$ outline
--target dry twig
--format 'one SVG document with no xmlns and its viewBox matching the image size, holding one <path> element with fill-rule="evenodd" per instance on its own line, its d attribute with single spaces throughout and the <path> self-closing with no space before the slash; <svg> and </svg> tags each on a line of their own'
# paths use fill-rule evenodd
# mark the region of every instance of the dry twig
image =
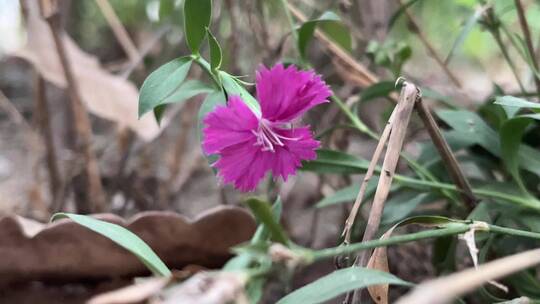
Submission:
<svg viewBox="0 0 540 304">
<path fill-rule="evenodd" d="M 362 182 L 359 192 L 349 215 L 345 223 L 345 226 L 342 235 L 345 235 L 344 242 L 346 244 L 350 244 L 351 240 L 351 233 L 355 220 L 360 208 L 369 181 L 372 177 L 383 150 L 386 145 L 392 129 L 393 122 L 397 107 L 392 113 L 382 133 L 377 146 L 371 160 L 370 164 Z"/>
<path fill-rule="evenodd" d="M 112 30 L 116 38 L 129 58 L 131 63 L 137 62 L 140 56 L 137 48 L 129 36 L 125 28 L 121 22 L 118 17 L 108 0 L 96 0 L 97 5 L 103 14 L 108 24 Z"/>
<path fill-rule="evenodd" d="M 463 88 L 457 77 L 453 74 L 444 61 L 438 54 L 433 46 L 422 31 L 418 23 L 408 8 L 404 11 L 409 23 L 413 26 L 413 31 L 418 37 L 427 50 L 430 55 L 434 58 L 437 63 L 456 87 Z M 402 0 L 398 0 L 400 5 L 404 5 Z"/>
<path fill-rule="evenodd" d="M 531 60 L 534 67 L 534 69 L 538 70 L 538 62 L 536 57 L 529 27 L 521 0 L 515 0 L 515 4 L 520 24 L 521 28 L 523 32 L 528 51 L 530 55 Z M 533 75 L 538 94 L 540 94 L 540 79 L 537 75 L 533 73 Z"/>
<path fill-rule="evenodd" d="M 385 201 L 389 193 L 392 181 L 402 148 L 407 128 L 413 108 L 418 97 L 419 92 L 416 86 L 412 83 L 404 82 L 400 95 L 400 99 L 396 108 L 391 128 L 391 133 L 389 137 L 388 147 L 385 156 L 375 195 L 373 201 L 364 235 L 362 241 L 367 241 L 373 239 L 379 227 L 380 222 Z M 364 267 L 367 263 L 367 257 L 369 257 L 369 251 L 364 251 L 361 256 L 358 263 Z"/>
<path fill-rule="evenodd" d="M 49 179 L 50 192 L 52 200 L 49 208 L 52 213 L 59 211 L 57 207 L 61 205 L 60 199 L 61 195 L 60 190 L 63 189 L 63 182 L 58 163 L 58 160 L 56 148 L 54 144 L 53 133 L 49 108 L 46 96 L 46 84 L 44 79 L 36 71 L 35 76 L 35 95 L 36 109 L 38 117 L 38 124 L 44 140 L 46 151 L 46 157 Z"/>
<path fill-rule="evenodd" d="M 473 193 L 470 185 L 467 179 L 461 169 L 454 154 L 452 152 L 448 144 L 444 138 L 433 116 L 428 108 L 420 97 L 416 105 L 416 109 L 426 128 L 447 169 L 453 181 L 460 190 L 460 194 L 470 211 L 474 210 L 477 200 Z"/>
<path fill-rule="evenodd" d="M 53 36 L 57 51 L 64 73 L 68 86 L 68 93 L 70 97 L 69 107 L 74 121 L 74 127 L 76 134 L 76 150 L 83 156 L 84 164 L 84 179 L 86 188 L 84 201 L 80 201 L 83 212 L 98 212 L 105 210 L 105 197 L 102 186 L 100 176 L 100 172 L 97 159 L 95 154 L 91 147 L 92 136 L 93 136 L 89 117 L 81 100 L 77 82 L 73 74 L 71 65 L 61 35 L 60 20 L 61 20 L 58 9 L 58 1 L 50 0 L 42 0 L 40 3 L 42 12 L 48 24 Z"/>
<path fill-rule="evenodd" d="M 398 300 L 397 304 L 438 304 L 449 303 L 457 297 L 475 289 L 485 283 L 533 266 L 540 263 L 540 249 L 534 249 L 520 253 L 493 261 L 480 266 L 476 269 L 472 268 L 424 283 L 415 288 L 413 291 Z"/>
</svg>

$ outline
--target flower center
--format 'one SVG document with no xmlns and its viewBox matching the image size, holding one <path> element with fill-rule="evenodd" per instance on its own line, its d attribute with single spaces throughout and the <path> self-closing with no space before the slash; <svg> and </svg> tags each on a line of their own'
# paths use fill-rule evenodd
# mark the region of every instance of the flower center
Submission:
<svg viewBox="0 0 540 304">
<path fill-rule="evenodd" d="M 259 119 L 259 125 L 257 131 L 253 130 L 252 129 L 252 133 L 256 136 L 257 142 L 256 140 L 255 146 L 261 146 L 261 151 L 268 151 L 275 152 L 275 146 L 285 146 L 283 140 L 289 140 L 296 141 L 301 138 L 292 138 L 283 136 L 278 133 L 274 130 L 271 122 L 263 118 Z"/>
</svg>

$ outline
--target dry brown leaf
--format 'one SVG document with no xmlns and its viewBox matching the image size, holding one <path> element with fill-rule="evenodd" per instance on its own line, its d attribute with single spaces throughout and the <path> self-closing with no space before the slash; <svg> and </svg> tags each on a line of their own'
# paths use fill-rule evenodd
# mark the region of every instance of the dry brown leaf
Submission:
<svg viewBox="0 0 540 304">
<path fill-rule="evenodd" d="M 126 287 L 101 294 L 94 297 L 87 301 L 87 304 L 124 304 L 139 303 L 150 298 L 159 292 L 169 283 L 170 279 L 169 277 L 153 277 Z"/>
<path fill-rule="evenodd" d="M 202 272 L 195 275 L 183 283 L 173 286 L 165 290 L 161 295 L 161 299 L 154 300 L 151 304 L 167 304 L 186 303 L 209 304 L 226 304 L 230 303 L 247 304 L 248 302 L 244 292 L 244 287 L 248 277 L 244 274 L 239 272 Z"/>
<path fill-rule="evenodd" d="M 367 267 L 368 268 L 374 269 L 386 272 L 390 272 L 386 247 L 377 247 L 373 252 L 368 262 Z M 388 304 L 388 298 L 389 284 L 382 284 L 380 285 L 374 285 L 367 287 L 369 293 L 374 302 L 378 304 Z M 386 239 L 390 237 L 396 226 L 394 226 L 385 233 L 380 239 Z"/>
<path fill-rule="evenodd" d="M 97 58 L 81 50 L 69 36 L 63 34 L 64 45 L 78 85 L 82 101 L 90 112 L 100 117 L 114 121 L 121 127 L 129 127 L 145 140 L 150 141 L 159 135 L 160 129 L 151 112 L 138 120 L 138 91 L 134 84 L 129 81 L 108 72 L 101 67 Z M 29 12 L 27 20 L 27 44 L 20 49 L 15 51 L 12 55 L 22 58 L 30 62 L 46 80 L 61 88 L 65 88 L 67 84 L 50 29 L 47 24 L 39 15 L 33 4 L 29 6 Z M 37 3 L 29 0 L 28 4 Z"/>
<path fill-rule="evenodd" d="M 0 217 L 0 281 L 0 285 L 16 282 L 35 280 L 55 280 L 66 281 L 86 278 L 95 279 L 147 274 L 148 269 L 130 253 L 106 238 L 68 220 L 64 220 L 44 225 L 15 216 Z M 257 228 L 252 216 L 244 210 L 236 207 L 225 207 L 221 206 L 208 211 L 193 220 L 172 212 L 156 211 L 141 213 L 126 221 L 113 214 L 95 215 L 98 218 L 122 225 L 142 238 L 170 268 L 180 269 L 189 264 L 199 265 L 210 268 L 221 266 L 230 256 L 230 248 L 248 240 Z"/>
</svg>

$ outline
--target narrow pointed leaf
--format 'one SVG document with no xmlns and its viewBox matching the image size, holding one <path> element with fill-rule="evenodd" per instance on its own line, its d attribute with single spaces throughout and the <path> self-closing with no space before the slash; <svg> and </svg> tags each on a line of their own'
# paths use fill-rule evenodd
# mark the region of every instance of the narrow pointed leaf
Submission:
<svg viewBox="0 0 540 304">
<path fill-rule="evenodd" d="M 125 228 L 118 225 L 96 219 L 89 216 L 67 213 L 58 213 L 52 216 L 51 222 L 63 218 L 69 218 L 78 224 L 106 237 L 132 253 L 146 266 L 156 275 L 165 276 L 170 276 L 171 272 L 167 267 L 151 248 L 141 239 L 136 235 Z"/>
<path fill-rule="evenodd" d="M 406 286 L 413 285 L 393 275 L 388 273 L 370 269 L 357 267 L 351 267 L 344 269 L 338 270 L 298 289 L 278 301 L 277 304 L 308 304 L 323 303 L 349 291 L 379 284 L 388 284 Z"/>
<path fill-rule="evenodd" d="M 210 50 L 210 62 L 212 71 L 219 69 L 221 65 L 222 61 L 222 51 L 220 46 L 217 40 L 214 36 L 210 31 L 211 30 L 207 29 L 208 39 Z"/>
<path fill-rule="evenodd" d="M 255 198 L 249 198 L 245 203 L 251 210 L 259 222 L 263 224 L 268 230 L 273 240 L 274 240 L 283 244 L 288 245 L 289 240 L 285 232 L 279 222 L 275 217 L 271 207 L 268 203 Z"/>
<path fill-rule="evenodd" d="M 521 108 L 540 109 L 540 103 L 531 102 L 518 97 L 510 96 L 497 96 L 495 100 L 495 104 Z"/>
</svg>

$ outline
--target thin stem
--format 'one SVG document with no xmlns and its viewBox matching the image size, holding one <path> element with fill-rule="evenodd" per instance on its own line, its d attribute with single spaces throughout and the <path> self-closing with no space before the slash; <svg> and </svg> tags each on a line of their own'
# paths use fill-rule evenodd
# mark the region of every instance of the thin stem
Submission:
<svg viewBox="0 0 540 304">
<path fill-rule="evenodd" d="M 527 208 L 533 209 L 540 212 L 540 202 L 533 200 L 529 198 L 521 197 L 510 194 L 484 189 L 472 189 L 473 194 L 480 197 L 496 199 L 500 199 L 515 203 Z M 426 180 L 420 180 L 401 175 L 396 174 L 394 177 L 395 181 L 404 185 L 409 186 L 417 186 L 441 189 L 459 192 L 455 185 L 445 183 L 428 181 Z"/>
<path fill-rule="evenodd" d="M 502 41 L 499 29 L 500 24 L 495 21 L 495 17 L 492 6 L 486 12 L 485 21 L 488 26 L 489 31 L 492 35 L 499 48 L 511 70 L 522 92 L 525 93 L 526 91 L 522 83 L 515 66 L 508 53 L 507 50 Z"/>
<path fill-rule="evenodd" d="M 205 59 L 200 56 L 196 55 L 191 55 L 192 60 L 198 64 L 207 74 L 211 76 L 211 78 L 216 86 L 221 89 L 221 82 L 219 78 L 215 75 L 211 68 L 210 64 Z"/>
<path fill-rule="evenodd" d="M 434 144 L 442 158 L 451 178 L 461 191 L 461 195 L 470 212 L 475 206 L 477 201 L 472 192 L 470 184 L 458 163 L 456 158 L 442 134 L 434 118 L 424 102 L 420 98 L 416 105 L 416 109 L 426 128 Z"/>
<path fill-rule="evenodd" d="M 405 243 L 432 238 L 436 238 L 461 234 L 466 232 L 478 224 L 475 222 L 471 222 L 467 223 L 453 223 L 449 224 L 443 228 L 428 230 L 409 234 L 394 236 L 388 238 L 372 240 L 364 242 L 352 244 L 345 246 L 341 246 L 329 248 L 307 253 L 308 260 L 312 261 L 316 261 L 359 251 Z M 487 224 L 487 230 L 479 230 L 479 232 L 483 232 L 522 237 L 538 240 L 540 240 L 540 233 L 526 231 L 510 228 Z"/>
<path fill-rule="evenodd" d="M 280 0 L 281 4 L 283 8 L 283 10 L 285 14 L 290 27 L 291 33 L 293 40 L 294 45 L 295 43 L 295 48 L 294 48 L 297 53 L 300 54 L 300 52 L 297 47 L 298 42 L 298 38 L 297 31 L 296 32 L 294 21 L 290 12 L 288 6 L 287 0 Z"/>
<path fill-rule="evenodd" d="M 374 139 L 378 139 L 378 135 L 366 126 L 345 104 L 340 98 L 332 94 L 331 99 L 331 100 L 338 105 L 338 106 L 342 111 L 349 119 L 356 129 Z"/>
<path fill-rule="evenodd" d="M 538 63 L 536 58 L 529 27 L 525 14 L 524 9 L 520 0 L 515 0 L 515 4 L 519 20 L 524 36 L 527 47 L 531 60 L 533 66 L 535 70 L 538 70 Z M 540 79 L 536 73 L 533 73 L 535 84 L 538 92 L 540 95 Z"/>
<path fill-rule="evenodd" d="M 531 231 L 526 231 L 510 228 L 493 225 L 489 225 L 489 231 L 495 233 L 514 236 L 529 238 L 540 240 L 540 233 L 530 232 Z"/>
<path fill-rule="evenodd" d="M 76 136 L 75 150 L 81 155 L 85 165 L 84 167 L 83 176 L 85 182 L 84 197 L 78 201 L 78 212 L 82 213 L 99 212 L 105 210 L 106 206 L 106 199 L 102 184 L 99 166 L 97 157 L 91 146 L 93 134 L 89 116 L 81 99 L 78 82 L 73 70 L 72 62 L 62 37 L 63 30 L 61 26 L 60 12 L 54 2 L 43 0 L 41 2 L 42 12 L 51 31 L 63 74 L 67 83 L 67 88 L 69 99 L 68 106 L 73 118 L 74 129 Z"/>
<path fill-rule="evenodd" d="M 134 43 L 129 36 L 127 31 L 121 22 L 118 16 L 111 5 L 108 0 L 95 0 L 98 6 L 106 20 L 108 24 L 120 45 L 129 58 L 132 63 L 137 62 L 140 55 L 138 50 Z"/>
<path fill-rule="evenodd" d="M 461 88 L 462 86 L 458 79 L 451 71 L 448 66 L 444 61 L 439 55 L 432 44 L 429 41 L 425 35 L 422 31 L 418 23 L 410 11 L 406 8 L 404 12 L 407 17 L 408 21 L 412 24 L 413 31 L 418 37 L 427 50 L 430 55 L 434 58 L 437 63 L 456 87 Z M 397 1 L 403 6 L 402 0 Z"/>
<path fill-rule="evenodd" d="M 394 236 L 389 238 L 372 240 L 348 245 L 324 249 L 312 253 L 312 258 L 314 261 L 357 252 L 369 249 L 416 241 L 424 239 L 435 238 L 460 234 L 469 230 L 470 228 L 468 224 L 457 223 L 457 224 L 444 228 L 424 231 L 403 235 Z"/>
</svg>

